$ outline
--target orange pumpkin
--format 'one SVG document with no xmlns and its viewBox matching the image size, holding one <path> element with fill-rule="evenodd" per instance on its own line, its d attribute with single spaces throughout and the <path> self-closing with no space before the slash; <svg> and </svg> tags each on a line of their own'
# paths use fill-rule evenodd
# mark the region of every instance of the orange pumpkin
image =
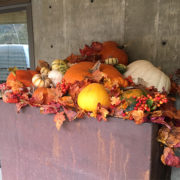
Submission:
<svg viewBox="0 0 180 180">
<path fill-rule="evenodd" d="M 117 47 L 118 45 L 116 42 L 112 41 L 106 41 L 104 42 L 103 43 L 103 47 Z"/>
<path fill-rule="evenodd" d="M 74 83 L 76 81 L 81 81 L 86 77 L 92 77 L 92 75 L 89 70 L 94 66 L 94 63 L 90 62 L 81 62 L 79 63 L 74 65 L 69 68 L 66 72 L 63 78 L 64 78 L 66 82 L 70 83 Z M 111 80 L 118 80 L 123 87 L 126 87 L 128 84 L 126 80 L 124 80 L 120 72 L 115 68 L 111 65 L 105 64 L 101 64 L 100 67 L 100 71 L 101 71 L 107 75 Z"/>
<path fill-rule="evenodd" d="M 104 42 L 103 45 L 102 49 L 99 54 L 100 54 L 103 60 L 105 61 L 105 59 L 112 58 L 117 58 L 119 60 L 119 64 L 123 64 L 127 65 L 128 63 L 128 57 L 126 53 L 122 49 L 118 48 L 118 44 L 116 42 L 110 41 L 106 41 L 108 42 Z"/>
<path fill-rule="evenodd" d="M 29 70 L 16 70 L 16 75 L 15 75 L 11 72 L 8 76 L 6 82 L 7 86 L 10 86 L 11 88 L 11 81 L 15 81 L 17 80 L 23 83 L 26 87 L 30 87 L 32 84 L 32 79 L 33 75 L 37 74 L 37 71 Z"/>
<path fill-rule="evenodd" d="M 55 100 L 56 96 L 56 92 L 55 88 L 51 88 L 39 87 L 41 88 L 37 88 L 34 92 L 32 96 L 33 100 L 34 98 L 34 103 L 39 104 L 47 104 Z"/>
</svg>

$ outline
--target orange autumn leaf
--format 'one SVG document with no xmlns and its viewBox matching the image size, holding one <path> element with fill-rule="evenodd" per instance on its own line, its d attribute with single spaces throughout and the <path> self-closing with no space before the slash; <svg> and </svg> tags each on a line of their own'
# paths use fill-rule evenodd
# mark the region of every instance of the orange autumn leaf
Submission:
<svg viewBox="0 0 180 180">
<path fill-rule="evenodd" d="M 63 123 L 66 119 L 64 113 L 65 112 L 59 112 L 61 113 L 56 113 L 55 118 L 54 116 L 54 121 L 56 124 L 57 131 L 58 129 L 59 131 Z"/>
<path fill-rule="evenodd" d="M 21 92 L 23 87 L 24 87 L 23 83 L 19 82 L 21 81 L 16 80 L 12 80 L 8 82 L 10 83 L 8 84 L 11 88 L 13 92 L 13 93 L 17 93 Z"/>
<path fill-rule="evenodd" d="M 111 97 L 110 101 L 111 99 L 111 104 L 117 106 L 121 103 L 121 101 L 119 97 L 113 97 L 115 96 Z"/>
<path fill-rule="evenodd" d="M 171 125 L 171 128 L 169 128 L 165 126 L 164 126 L 159 130 L 158 135 L 158 141 L 168 146 L 169 147 L 173 148 L 174 147 L 180 147 L 180 127 L 177 127 L 173 125 Z"/>
<path fill-rule="evenodd" d="M 143 117 L 144 119 L 144 111 L 140 110 L 133 110 L 131 113 L 132 116 L 136 124 L 142 124 L 144 121 Z"/>
<path fill-rule="evenodd" d="M 97 118 L 100 122 L 102 120 L 107 121 L 107 118 L 106 118 L 109 113 L 109 111 L 105 108 L 100 105 L 102 104 L 98 104 L 97 107 L 96 111 L 94 111 L 89 115 L 92 117 Z"/>
<path fill-rule="evenodd" d="M 64 106 L 75 107 L 74 102 L 71 96 L 64 96 L 60 98 L 59 97 L 58 102 Z"/>
</svg>

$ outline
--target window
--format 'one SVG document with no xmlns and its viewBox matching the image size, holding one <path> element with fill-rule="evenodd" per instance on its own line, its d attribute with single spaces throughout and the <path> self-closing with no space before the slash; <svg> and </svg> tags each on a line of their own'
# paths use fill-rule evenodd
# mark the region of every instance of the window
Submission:
<svg viewBox="0 0 180 180">
<path fill-rule="evenodd" d="M 1 8 L 0 9 L 0 82 L 2 82 L 6 81 L 6 79 L 9 73 L 8 68 L 16 66 L 19 69 L 24 69 L 33 68 L 34 62 L 33 64 L 34 59 L 33 58 L 32 33 L 31 18 L 29 18 L 30 14 L 30 9 L 29 11 L 30 5 L 28 4 L 22 4 L 24 5 L 19 5 L 15 7 Z"/>
</svg>

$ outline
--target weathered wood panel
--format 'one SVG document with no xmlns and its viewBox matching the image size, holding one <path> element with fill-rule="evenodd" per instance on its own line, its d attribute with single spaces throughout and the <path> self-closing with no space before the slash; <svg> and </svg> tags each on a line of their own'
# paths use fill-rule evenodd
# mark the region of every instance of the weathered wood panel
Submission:
<svg viewBox="0 0 180 180">
<path fill-rule="evenodd" d="M 131 121 L 127 121 L 116 118 L 110 118 L 108 122 L 98 122 L 96 119 L 88 118 L 65 123 L 59 132 L 55 127 L 52 115 L 44 115 L 40 114 L 39 109 L 29 107 L 25 109 L 19 114 L 16 113 L 16 108 L 14 104 L 6 104 L 1 101 L 0 108 L 3 113 L 0 113 L 0 156 L 2 168 L 3 180 L 57 180 L 61 179 L 70 180 L 117 180 L 121 179 L 126 180 L 148 180 L 153 175 L 153 179 L 166 179 L 165 166 L 161 165 L 159 154 L 160 152 L 159 145 L 156 141 L 156 132 L 157 128 L 151 124 L 136 125 Z M 155 169 L 150 167 L 156 167 Z"/>
<path fill-rule="evenodd" d="M 114 40 L 121 44 L 125 44 L 129 57 L 129 62 L 139 59 L 149 59 L 154 65 L 159 66 L 167 73 L 170 73 L 175 70 L 180 66 L 180 51 L 178 51 L 180 44 L 180 28 L 179 24 L 180 12 L 180 0 L 167 0 L 163 1 L 159 0 L 146 1 L 140 0 L 100 0 L 102 1 L 94 0 L 92 4 L 92 0 L 64 0 L 60 1 L 48 0 L 40 0 L 38 1 L 32 0 L 33 10 L 34 33 L 35 37 L 35 60 L 44 59 L 50 62 L 56 58 L 65 58 L 72 53 L 79 53 L 78 49 L 83 47 L 84 44 L 89 44 L 93 41 L 97 41 Z"/>
</svg>

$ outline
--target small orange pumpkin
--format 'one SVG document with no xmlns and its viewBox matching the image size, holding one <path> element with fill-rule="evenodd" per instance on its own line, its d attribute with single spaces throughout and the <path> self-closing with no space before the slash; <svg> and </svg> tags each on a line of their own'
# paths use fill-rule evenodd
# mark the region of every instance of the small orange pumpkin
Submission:
<svg viewBox="0 0 180 180">
<path fill-rule="evenodd" d="M 118 44 L 116 42 L 110 41 L 106 41 L 108 42 L 104 42 L 103 45 L 102 49 L 99 54 L 100 54 L 103 60 L 105 61 L 105 59 L 112 58 L 117 58 L 119 60 L 119 64 L 122 64 L 127 65 L 128 63 L 128 57 L 124 50 L 123 50 L 119 48 L 118 49 Z"/>
<path fill-rule="evenodd" d="M 6 82 L 6 85 L 10 87 L 11 87 L 11 81 L 15 81 L 17 80 L 23 83 L 26 87 L 30 87 L 32 84 L 32 78 L 36 73 L 37 75 L 37 71 L 29 70 L 16 70 L 15 76 L 12 72 L 8 75 Z"/>
<path fill-rule="evenodd" d="M 67 83 L 74 83 L 76 81 L 81 81 L 86 77 L 92 77 L 92 75 L 89 70 L 94 66 L 94 63 L 90 62 L 81 62 L 79 63 L 74 65 L 69 68 L 66 72 L 63 78 L 64 78 Z M 128 84 L 126 80 L 124 79 L 123 78 L 120 72 L 115 68 L 111 65 L 105 64 L 101 64 L 100 67 L 100 71 L 102 71 L 104 73 L 112 80 L 118 79 L 118 82 L 124 87 L 126 87 Z"/>
</svg>

